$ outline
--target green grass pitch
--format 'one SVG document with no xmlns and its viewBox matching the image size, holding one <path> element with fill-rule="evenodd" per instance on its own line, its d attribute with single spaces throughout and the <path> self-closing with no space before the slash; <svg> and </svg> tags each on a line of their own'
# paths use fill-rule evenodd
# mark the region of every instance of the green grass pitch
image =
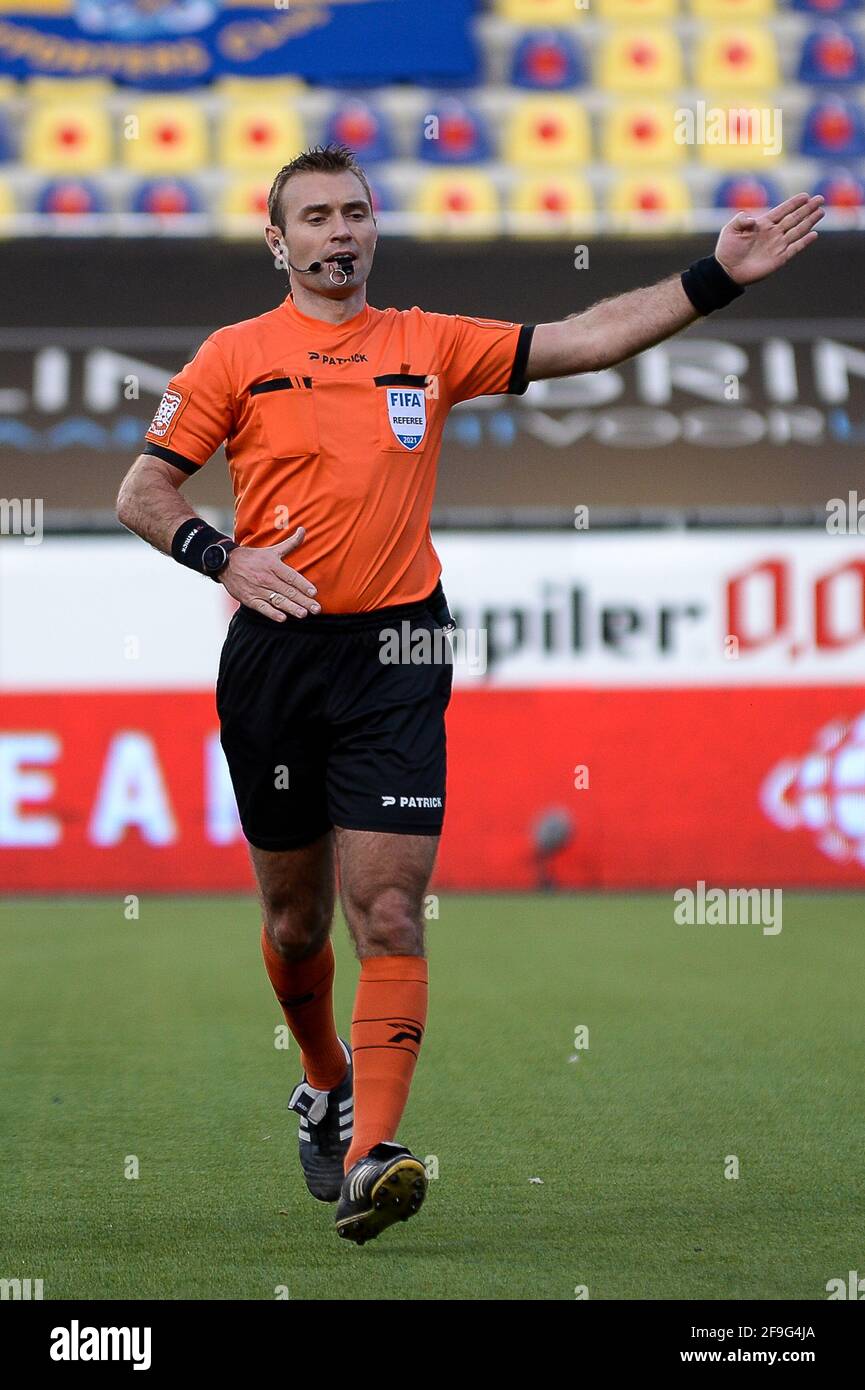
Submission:
<svg viewBox="0 0 865 1390">
<path fill-rule="evenodd" d="M 865 1049 L 863 897 L 785 894 L 782 933 L 765 937 L 758 926 L 678 926 L 671 895 L 441 896 L 439 919 L 428 924 L 432 1001 L 428 1031 L 400 1138 L 439 1167 L 421 1214 L 361 1249 L 336 1238 L 332 1208 L 308 1197 L 297 1162 L 295 1126 L 284 1105 L 299 1072 L 298 1049 L 276 1050 L 273 1029 L 282 1020 L 260 962 L 258 911 L 253 897 L 142 898 L 139 921 L 125 921 L 122 899 L 13 901 L 0 908 L 5 1055 L 2 1094 L 2 1277 L 43 1278 L 44 1299 L 274 1299 L 446 1299 L 572 1300 L 583 1285 L 591 1299 L 826 1299 L 826 1281 L 862 1267 L 861 1060 Z M 357 967 L 340 918 L 335 926 L 337 1027 L 347 1034 Z M 574 1051 L 575 1028 L 589 1029 L 589 1047 Z M 724 1177 L 728 1155 L 739 1160 L 739 1178 Z M 131 1155 L 138 1161 L 138 1178 L 124 1175 Z"/>
</svg>

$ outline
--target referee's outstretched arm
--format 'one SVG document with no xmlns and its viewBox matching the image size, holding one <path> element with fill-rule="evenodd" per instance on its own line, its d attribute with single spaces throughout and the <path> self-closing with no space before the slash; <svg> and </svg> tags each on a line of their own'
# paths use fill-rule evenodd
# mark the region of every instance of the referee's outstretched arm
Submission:
<svg viewBox="0 0 865 1390">
<path fill-rule="evenodd" d="M 741 212 L 722 229 L 713 255 L 695 263 L 681 275 L 674 275 L 656 284 L 604 300 L 585 311 L 558 322 L 535 326 L 526 371 L 528 381 L 607 369 L 672 336 L 702 316 L 724 306 L 744 292 L 744 287 L 770 276 L 817 239 L 816 224 L 823 218 L 822 197 L 799 193 L 760 215 Z"/>
</svg>

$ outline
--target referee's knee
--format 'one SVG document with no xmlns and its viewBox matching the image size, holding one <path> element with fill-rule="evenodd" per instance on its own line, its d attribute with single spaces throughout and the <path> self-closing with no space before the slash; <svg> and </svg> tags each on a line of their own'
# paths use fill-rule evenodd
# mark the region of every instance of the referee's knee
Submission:
<svg viewBox="0 0 865 1390">
<path fill-rule="evenodd" d="M 275 904 L 264 901 L 264 924 L 267 935 L 274 949 L 286 960 L 298 961 L 315 954 L 325 946 L 330 932 L 332 914 L 320 905 Z"/>
<path fill-rule="evenodd" d="M 403 889 L 392 886 L 360 894 L 349 891 L 343 893 L 343 907 L 360 955 L 418 955 L 423 953 L 423 926 L 420 906 Z"/>
</svg>

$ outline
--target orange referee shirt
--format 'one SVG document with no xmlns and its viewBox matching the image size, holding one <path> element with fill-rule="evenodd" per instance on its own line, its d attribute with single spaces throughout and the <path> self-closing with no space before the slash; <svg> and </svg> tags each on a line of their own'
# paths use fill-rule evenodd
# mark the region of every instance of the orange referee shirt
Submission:
<svg viewBox="0 0 865 1390">
<path fill-rule="evenodd" d="M 286 559 L 315 585 L 324 612 L 357 612 L 422 599 L 434 589 L 442 568 L 430 537 L 429 524 L 444 422 L 453 403 L 487 394 L 522 393 L 533 326 L 426 311 L 366 308 L 338 327 L 300 313 L 289 295 L 277 309 L 214 332 L 168 386 L 148 432 L 144 449 L 193 475 L 224 442 L 235 496 L 235 540 L 247 546 L 268 546 L 286 538 L 300 524 L 306 529 L 304 544 Z"/>
</svg>

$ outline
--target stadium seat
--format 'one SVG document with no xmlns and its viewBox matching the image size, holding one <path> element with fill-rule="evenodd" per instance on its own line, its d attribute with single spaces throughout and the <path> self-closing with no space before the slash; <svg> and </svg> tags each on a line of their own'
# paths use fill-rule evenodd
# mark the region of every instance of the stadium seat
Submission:
<svg viewBox="0 0 865 1390">
<path fill-rule="evenodd" d="M 0 179 L 0 236 L 5 235 L 7 231 L 4 221 L 16 212 L 16 203 L 12 188 L 6 180 Z"/>
<path fill-rule="evenodd" d="M 179 97 L 146 97 L 133 104 L 124 122 L 120 140 L 121 158 L 126 167 L 142 175 L 195 173 L 211 163 L 204 111 L 194 99 Z"/>
<path fill-rule="evenodd" d="M 607 210 L 623 227 L 641 231 L 661 233 L 672 226 L 688 227 L 691 208 L 691 198 L 686 182 L 674 175 L 649 175 L 628 175 L 615 181 L 607 194 Z"/>
<path fill-rule="evenodd" d="M 332 113 L 327 123 L 324 140 L 344 145 L 352 149 L 362 162 L 371 163 L 388 159 L 392 156 L 390 136 L 384 116 L 370 103 L 357 97 L 341 103 Z"/>
<path fill-rule="evenodd" d="M 220 202 L 221 210 L 232 217 L 267 217 L 267 196 L 274 179 L 257 176 L 252 178 L 232 178 L 225 182 Z"/>
<path fill-rule="evenodd" d="M 713 198 L 714 207 L 735 211 L 748 209 L 753 210 L 766 209 L 777 205 L 783 198 L 780 187 L 772 180 L 758 174 L 744 173 L 725 178 L 717 185 Z"/>
<path fill-rule="evenodd" d="M 24 162 L 32 168 L 47 174 L 71 172 L 77 174 L 97 172 L 109 165 L 112 159 L 112 138 L 108 115 L 93 101 L 50 99 L 32 105 L 28 110 L 24 126 L 23 149 Z"/>
<path fill-rule="evenodd" d="M 274 77 L 257 77 L 253 79 L 230 75 L 216 78 L 210 89 L 221 101 L 259 101 L 266 100 L 270 105 L 291 101 L 308 88 L 302 77 L 287 75 L 278 75 Z"/>
<path fill-rule="evenodd" d="M 10 162 L 17 159 L 17 139 L 10 117 L 7 112 L 0 108 L 0 163 Z"/>
<path fill-rule="evenodd" d="M 776 0 L 689 0 L 689 9 L 692 16 L 703 20 L 734 23 L 772 18 L 777 12 Z"/>
<path fill-rule="evenodd" d="M 833 17 L 843 13 L 851 13 L 861 10 L 865 4 L 865 0 L 789 0 L 790 9 L 822 17 L 829 16 Z"/>
<path fill-rule="evenodd" d="M 650 102 L 642 103 L 628 102 L 611 109 L 605 117 L 602 139 L 603 159 L 611 165 L 656 165 L 681 163 L 686 157 L 686 145 L 675 140 L 676 116 L 672 105 Z"/>
<path fill-rule="evenodd" d="M 168 217 L 186 214 L 201 213 L 204 209 L 204 201 L 200 191 L 189 181 L 170 178 L 158 178 L 143 181 L 134 188 L 130 201 L 131 210 L 138 213 Z"/>
<path fill-rule="evenodd" d="M 585 12 L 576 6 L 573 0 L 495 0 L 495 11 L 501 18 L 525 27 L 568 26 L 579 20 Z"/>
<path fill-rule="evenodd" d="M 264 99 L 253 101 L 248 99 L 227 104 L 219 123 L 217 143 L 217 156 L 221 166 L 233 171 L 270 171 L 272 175 L 294 153 L 303 148 L 304 134 L 301 122 L 295 113 L 286 105 L 279 103 L 270 104 Z"/>
<path fill-rule="evenodd" d="M 721 90 L 734 88 L 752 93 L 756 91 L 766 91 L 777 86 L 779 79 L 778 55 L 774 35 L 766 28 L 755 25 L 736 26 L 712 26 L 698 38 L 694 56 L 694 69 L 696 85 L 703 92 L 709 89 Z"/>
<path fill-rule="evenodd" d="M 506 121 L 502 149 L 502 157 L 512 164 L 539 168 L 566 165 L 570 168 L 588 162 L 591 156 L 591 140 L 588 116 L 584 108 L 573 98 L 558 96 L 526 96 L 516 100 Z"/>
<path fill-rule="evenodd" d="M 114 88 L 110 80 L 101 77 L 89 78 L 51 77 L 35 75 L 26 79 L 21 88 L 20 93 L 26 100 L 28 104 L 49 101 L 73 102 L 84 101 L 104 102 L 112 95 Z"/>
<path fill-rule="evenodd" d="M 369 180 L 373 203 L 373 211 L 376 216 L 383 212 L 389 212 L 395 209 L 397 205 L 392 184 L 376 177 Z"/>
<path fill-rule="evenodd" d="M 73 177 L 65 177 L 48 181 L 39 188 L 34 201 L 35 209 L 39 213 L 60 216 L 78 216 L 104 212 L 108 210 L 108 201 L 104 191 L 95 181 Z"/>
<path fill-rule="evenodd" d="M 833 25 L 807 35 L 804 40 L 797 73 L 798 81 L 808 84 L 840 86 L 865 83 L 865 52 L 861 38 L 855 32 Z"/>
<path fill-rule="evenodd" d="M 413 202 L 413 210 L 421 216 L 421 235 L 449 233 L 459 236 L 468 235 L 488 236 L 499 230 L 499 199 L 493 182 L 483 170 L 463 169 L 451 171 L 439 170 L 427 174 L 419 184 Z"/>
<path fill-rule="evenodd" d="M 853 209 L 865 207 L 865 179 L 847 170 L 839 170 L 819 181 L 813 192 L 825 198 L 827 207 L 840 210 Z"/>
<path fill-rule="evenodd" d="M 596 71 L 596 80 L 599 87 L 612 92 L 638 92 L 669 93 L 682 84 L 683 75 L 681 47 L 678 37 L 673 32 L 659 25 L 638 27 L 632 26 L 614 26 L 601 41 L 600 53 Z"/>
<path fill-rule="evenodd" d="M 528 176 L 518 181 L 512 188 L 509 199 L 509 228 L 519 237 L 553 236 L 560 235 L 588 223 L 595 209 L 593 193 L 587 180 L 563 173 L 552 173 Z"/>
<path fill-rule="evenodd" d="M 848 158 L 865 156 L 865 124 L 862 107 L 838 97 L 828 97 L 809 108 L 804 121 L 800 147 L 800 154 L 816 158 Z"/>
<path fill-rule="evenodd" d="M 679 0 L 596 0 L 592 7 L 593 14 L 605 21 L 640 24 L 646 21 L 662 21 L 675 19 L 679 12 Z"/>
<path fill-rule="evenodd" d="M 765 170 L 783 156 L 781 142 L 783 128 L 775 110 L 767 103 L 735 104 L 728 93 L 716 101 L 708 101 L 710 109 L 721 113 L 717 130 L 713 122 L 700 136 L 695 147 L 699 161 L 705 165 L 734 172 Z"/>
<path fill-rule="evenodd" d="M 535 90 L 564 90 L 582 83 L 587 79 L 584 58 L 571 35 L 552 30 L 527 34 L 522 37 L 514 51 L 511 67 L 511 82 L 513 86 Z"/>
<path fill-rule="evenodd" d="M 479 114 L 463 102 L 453 97 L 439 102 L 424 116 L 418 139 L 417 156 L 425 162 L 440 164 L 463 164 L 478 163 L 490 157 L 489 141 L 484 124 Z"/>
</svg>

